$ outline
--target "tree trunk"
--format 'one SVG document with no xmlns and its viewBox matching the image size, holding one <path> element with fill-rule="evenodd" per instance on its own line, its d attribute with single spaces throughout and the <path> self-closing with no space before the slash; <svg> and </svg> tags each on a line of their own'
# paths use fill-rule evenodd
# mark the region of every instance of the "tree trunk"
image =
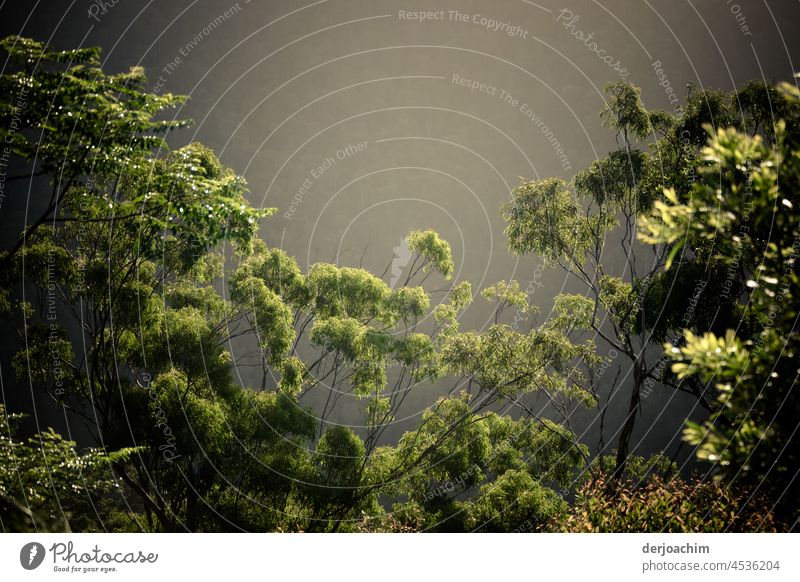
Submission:
<svg viewBox="0 0 800 582">
<path fill-rule="evenodd" d="M 628 413 L 619 438 L 617 450 L 615 469 L 613 475 L 614 479 L 621 478 L 625 470 L 628 456 L 629 444 L 636 422 L 636 417 L 640 401 L 640 389 L 642 381 L 642 370 L 638 357 L 634 363 L 633 372 L 633 385 L 630 398 Z"/>
</svg>

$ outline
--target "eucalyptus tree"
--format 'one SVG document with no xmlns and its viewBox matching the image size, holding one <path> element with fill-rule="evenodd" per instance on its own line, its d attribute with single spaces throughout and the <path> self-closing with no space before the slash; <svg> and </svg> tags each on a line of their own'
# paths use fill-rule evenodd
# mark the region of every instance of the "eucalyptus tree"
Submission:
<svg viewBox="0 0 800 582">
<path fill-rule="evenodd" d="M 253 329 L 260 349 L 254 354 L 262 368 L 262 389 L 290 389 L 301 403 L 312 391 L 326 391 L 325 400 L 318 417 L 317 444 L 322 482 L 313 481 L 310 490 L 297 493 L 313 506 L 309 527 L 339 529 L 360 519 L 361 512 L 379 512 L 375 495 L 408 495 L 422 500 L 431 487 L 458 476 L 455 471 L 441 473 L 440 459 L 448 458 L 460 449 L 472 447 L 470 425 L 489 423 L 492 407 L 517 402 L 524 393 L 539 392 L 586 401 L 593 397 L 565 377 L 571 362 L 593 357 L 592 345 L 572 344 L 558 327 L 551 326 L 523 335 L 501 321 L 500 313 L 512 305 L 526 312 L 532 310 L 517 282 L 499 284 L 483 291 L 485 298 L 498 302 L 495 322 L 486 332 L 460 331 L 458 316 L 472 301 L 472 289 L 466 281 L 450 287 L 446 300 L 431 309 L 431 295 L 420 285 L 434 273 L 446 280 L 453 270 L 451 247 L 433 231 L 412 231 L 406 239 L 414 255 L 404 285 L 392 289 L 383 280 L 363 270 L 324 263 L 313 264 L 306 274 L 283 252 L 258 243 L 231 275 L 231 297 L 249 310 L 231 331 L 236 335 Z M 422 416 L 420 426 L 406 434 L 397 446 L 381 445 L 381 437 L 410 393 L 424 382 L 450 385 L 447 395 Z M 326 421 L 343 395 L 363 401 L 364 442 L 349 430 Z M 584 462 L 586 454 L 570 433 L 539 417 L 539 428 L 558 440 L 560 454 L 569 449 L 566 463 Z M 329 468 L 323 447 L 347 451 L 348 467 Z M 483 469 L 467 480 L 474 485 L 484 482 Z M 504 473 L 487 475 L 488 483 Z M 547 453 L 538 450 L 535 458 L 542 459 Z M 427 511 L 430 502 L 416 508 Z M 320 486 L 327 490 L 315 495 Z"/>
<path fill-rule="evenodd" d="M 473 298 L 468 282 L 452 286 L 445 301 L 433 308 L 423 285 L 433 275 L 446 281 L 453 273 L 452 249 L 433 231 L 414 231 L 406 238 L 414 257 L 403 284 L 396 288 L 363 269 L 320 263 L 303 272 L 291 257 L 257 239 L 258 223 L 274 210 L 252 208 L 246 200 L 247 184 L 203 145 L 195 143 L 171 151 L 158 135 L 188 122 L 155 120 L 158 113 L 183 101 L 181 96 L 147 94 L 142 69 L 115 76 L 102 73 L 97 49 L 57 52 L 29 39 L 9 38 L 2 43 L 13 65 L 2 77 L 4 130 L 22 179 L 49 179 L 50 197 L 40 218 L 26 226 L 4 259 L 3 311 L 19 328 L 21 348 L 12 362 L 19 377 L 82 420 L 99 450 L 118 451 L 105 466 L 121 497 L 97 519 L 111 519 L 114 528 L 135 530 L 338 529 L 355 527 L 364 514 L 382 514 L 377 498 L 402 481 L 406 489 L 417 482 L 411 475 L 436 475 L 435 460 L 470 444 L 462 438 L 473 424 L 500 426 L 488 410 L 498 403 L 537 389 L 587 398 L 563 378 L 567 360 L 588 356 L 588 347 L 570 343 L 556 327 L 522 335 L 501 322 L 498 314 L 510 304 L 529 309 L 514 283 L 502 284 L 483 293 L 499 304 L 494 326 L 485 333 L 459 330 L 458 317 Z M 382 437 L 408 395 L 422 383 L 448 380 L 454 396 L 442 399 L 390 455 Z M 536 452 L 535 473 L 507 477 L 494 489 L 490 482 L 506 474 L 483 458 L 488 500 L 542 478 L 544 452 Z M 328 421 L 343 394 L 363 403 L 364 429 L 361 435 Z M 250 355 L 235 352 L 244 340 L 262 371 L 260 387 L 238 385 L 236 370 L 250 364 Z M 574 453 L 580 450 L 568 432 L 539 418 L 538 428 Z M 323 409 L 311 411 L 304 403 L 312 391 L 327 390 Z M 441 411 L 458 410 L 443 426 Z M 483 502 L 483 516 L 494 510 Z M 507 469 L 521 470 L 520 460 Z"/>
<path fill-rule="evenodd" d="M 512 251 L 539 253 L 585 284 L 589 295 L 562 294 L 555 299 L 555 316 L 523 334 L 515 323 L 537 311 L 517 281 L 502 281 L 479 292 L 495 308 L 486 330 L 461 329 L 460 318 L 476 296 L 468 282 L 448 283 L 454 272 L 451 246 L 432 230 L 411 231 L 406 240 L 413 259 L 399 287 L 361 268 L 318 262 L 304 271 L 292 257 L 258 239 L 260 221 L 274 211 L 250 207 L 246 182 L 200 143 L 169 149 L 160 135 L 187 122 L 156 120 L 183 97 L 145 93 L 143 70 L 110 77 L 101 71 L 97 49 L 57 52 L 28 39 L 12 38 L 2 44 L 15 64 L 0 80 L 5 89 L 0 106 L 16 164 L 33 180 L 49 178 L 46 212 L 19 234 L 19 241 L 5 255 L 0 307 L 22 334 L 21 349 L 12 362 L 19 377 L 83 420 L 98 449 L 85 452 L 51 434 L 42 449 L 85 462 L 96 484 L 79 492 L 91 503 L 101 494 L 96 522 L 81 521 L 80 528 L 163 531 L 546 530 L 566 511 L 565 495 L 582 469 L 593 464 L 587 447 L 561 423 L 574 406 L 596 407 L 598 391 L 592 373 L 600 361 L 591 333 L 616 348 L 634 364 L 631 411 L 621 433 L 617 470 L 623 470 L 642 384 L 653 378 L 705 397 L 703 383 L 666 376 L 644 350 L 678 328 L 700 329 L 709 316 L 702 308 L 686 326 L 680 313 L 693 297 L 669 293 L 675 285 L 689 290 L 707 263 L 723 269 L 701 243 L 682 255 L 679 241 L 650 240 L 655 254 L 645 270 L 633 237 L 636 218 L 663 198 L 662 185 L 691 185 L 706 102 L 720 120 L 731 116 L 731 97 L 713 93 L 691 95 L 681 116 L 645 111 L 633 87 L 614 84 L 603 118 L 622 138 L 620 149 L 578 175 L 570 186 L 556 179 L 523 183 L 505 212 Z M 432 386 L 442 395 L 395 444 L 385 436 L 410 395 Z M 603 264 L 603 239 L 618 231 L 628 261 L 622 273 L 609 274 Z M 764 96 L 753 87 L 740 96 L 751 112 L 741 124 L 765 135 Z M 44 474 L 27 449 L 14 440 L 2 443 L 0 454 L 20 451 L 18 466 L 35 477 Z M 345 397 L 364 419 L 356 430 L 334 423 Z M 544 395 L 560 418 L 545 418 L 523 404 L 528 394 Z M 437 305 L 424 285 L 450 285 Z M 636 146 L 652 130 L 660 136 L 647 153 Z M 724 313 L 737 315 L 738 279 Z M 240 371 L 260 370 L 255 386 L 244 385 Z M 42 492 L 40 509 L 52 520 L 55 510 Z M 16 494 L 1 490 L 3 504 L 20 505 Z M 520 419 L 505 414 L 512 408 L 524 413 Z M 679 259 L 683 268 L 663 270 Z M 68 477 L 58 473 L 55 489 Z M 658 312 L 669 301 L 670 313 Z"/>
<path fill-rule="evenodd" d="M 580 294 L 563 293 L 555 298 L 556 314 L 566 314 L 570 333 L 593 333 L 609 352 L 606 361 L 620 370 L 608 387 L 609 399 L 627 384 L 629 393 L 624 419 L 616 431 L 616 476 L 624 472 L 643 392 L 656 382 L 695 395 L 708 410 L 714 401 L 696 382 L 679 382 L 670 374 L 658 345 L 666 338 L 674 339 L 676 329 L 705 329 L 733 313 L 737 293 L 721 294 L 723 265 L 713 261 L 692 263 L 678 274 L 665 271 L 680 249 L 673 245 L 637 244 L 636 220 L 663 197 L 663 188 L 692 182 L 706 119 L 725 125 L 737 123 L 732 96 L 710 91 L 689 93 L 686 104 L 674 115 L 661 111 L 648 111 L 641 102 L 639 89 L 623 81 L 606 86 L 607 101 L 601 115 L 602 124 L 615 131 L 618 148 L 580 172 L 568 183 L 558 178 L 524 181 L 514 190 L 512 200 L 503 208 L 509 247 L 514 254 L 538 254 L 549 265 L 559 267 L 584 290 Z M 719 298 L 718 309 L 696 308 L 700 295 Z M 597 392 L 598 375 L 590 368 L 588 390 Z M 599 410 L 604 420 L 608 401 Z M 625 360 L 609 362 L 620 355 Z"/>
<path fill-rule="evenodd" d="M 700 178 L 687 189 L 671 189 L 642 220 L 640 237 L 647 242 L 680 247 L 685 255 L 723 263 L 737 290 L 736 318 L 722 329 L 697 334 L 687 329 L 685 342 L 664 346 L 672 361 L 672 370 L 679 379 L 696 379 L 718 393 L 719 406 L 706 423 L 687 423 L 683 438 L 696 447 L 698 458 L 712 463 L 712 473 L 730 485 L 750 482 L 756 493 L 768 495 L 779 518 L 789 524 L 796 523 L 800 459 L 797 416 L 798 344 L 797 322 L 800 294 L 797 264 L 800 230 L 797 193 L 800 188 L 800 93 L 795 85 L 784 84 L 777 90 L 749 86 L 745 92 L 750 106 L 745 133 L 732 128 L 710 131 L 699 171 Z M 780 119 L 765 114 L 764 102 L 784 117 Z M 683 259 L 673 262 L 671 271 L 683 270 Z"/>
</svg>

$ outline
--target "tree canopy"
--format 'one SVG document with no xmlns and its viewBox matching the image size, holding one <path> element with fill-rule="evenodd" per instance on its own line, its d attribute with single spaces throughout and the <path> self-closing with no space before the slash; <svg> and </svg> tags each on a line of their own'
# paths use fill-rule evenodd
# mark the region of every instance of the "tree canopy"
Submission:
<svg viewBox="0 0 800 582">
<path fill-rule="evenodd" d="M 41 196 L 40 212 L 2 255 L 0 309 L 21 337 L 12 365 L 18 377 L 85 425 L 91 442 L 77 444 L 48 429 L 20 437 L 19 416 L 0 407 L 0 513 L 4 530 L 172 531 L 603 531 L 738 529 L 757 531 L 786 528 L 797 500 L 796 350 L 799 151 L 797 90 L 751 84 L 732 94 L 692 91 L 677 115 L 645 109 L 638 89 L 626 83 L 610 84 L 600 121 L 617 135 L 618 148 L 567 180 L 524 180 L 501 210 L 511 253 L 540 256 L 578 281 L 584 292 L 558 294 L 552 315 L 543 321 L 518 281 L 500 281 L 475 291 L 468 281 L 455 281 L 451 246 L 433 230 L 412 230 L 406 237 L 411 263 L 397 286 L 362 268 L 321 262 L 303 269 L 294 258 L 259 238 L 263 220 L 276 210 L 251 207 L 246 181 L 200 142 L 170 149 L 163 134 L 191 123 L 165 117 L 184 97 L 146 92 L 143 69 L 110 76 L 101 69 L 98 48 L 58 52 L 30 39 L 10 37 L 0 43 L 14 65 L 0 77 L 1 136 L 11 144 L 20 174 Z M 646 385 L 692 393 L 710 414 L 708 423 L 686 425 L 685 439 L 707 463 L 708 479 L 681 475 L 665 455 L 637 456 L 628 450 Z M 600 374 L 610 348 L 627 358 L 628 414 L 614 430 L 615 443 L 582 443 L 568 420 L 574 410 L 608 411 Z M 386 436 L 409 394 L 432 388 L 437 397 L 409 430 L 393 441 Z M 494 316 L 483 330 L 462 329 L 461 316 L 473 301 L 484 301 Z M 357 427 L 341 426 L 333 414 L 347 401 L 363 417 Z M 618 241 L 626 262 L 617 272 L 607 268 L 608 240 Z M 243 368 L 259 370 L 257 386 L 241 382 Z M 528 405 L 534 396 L 547 402 L 547 414 Z M 444 288 L 445 299 L 433 300 L 433 285 Z"/>
</svg>

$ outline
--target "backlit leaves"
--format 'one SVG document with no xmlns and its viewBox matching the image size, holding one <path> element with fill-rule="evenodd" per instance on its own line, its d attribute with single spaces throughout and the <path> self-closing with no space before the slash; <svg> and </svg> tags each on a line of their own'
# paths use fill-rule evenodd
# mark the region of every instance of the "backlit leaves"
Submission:
<svg viewBox="0 0 800 582">
<path fill-rule="evenodd" d="M 434 269 L 448 279 L 452 276 L 454 267 L 450 245 L 439 237 L 438 233 L 432 230 L 414 231 L 407 236 L 407 243 L 410 250 L 416 252 L 420 260 L 420 264 L 424 272 Z"/>
</svg>

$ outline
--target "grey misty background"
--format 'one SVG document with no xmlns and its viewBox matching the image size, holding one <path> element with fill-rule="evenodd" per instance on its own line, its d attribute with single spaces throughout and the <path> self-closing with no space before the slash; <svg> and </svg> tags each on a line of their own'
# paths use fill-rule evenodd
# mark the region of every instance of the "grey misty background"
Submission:
<svg viewBox="0 0 800 582">
<path fill-rule="evenodd" d="M 439 2 L 372 0 L 283 1 L 239 0 L 142 0 L 92 1 L 45 0 L 0 3 L 2 35 L 19 34 L 49 41 L 55 48 L 102 45 L 108 72 L 144 65 L 154 89 L 192 95 L 177 116 L 194 118 L 196 125 L 169 137 L 174 145 L 201 140 L 250 183 L 252 204 L 279 208 L 279 213 L 264 223 L 262 235 L 270 245 L 283 248 L 305 268 L 320 260 L 382 272 L 397 254 L 395 266 L 403 267 L 402 239 L 412 229 L 433 228 L 452 244 L 456 266 L 453 282 L 470 280 L 476 293 L 496 281 L 514 278 L 535 291 L 530 299 L 542 308 L 538 321 L 547 317 L 552 297 L 562 290 L 577 291 L 559 270 L 542 270 L 535 256 L 516 258 L 508 253 L 499 210 L 520 178 L 559 176 L 566 179 L 616 147 L 614 134 L 600 125 L 603 84 L 621 77 L 558 21 L 562 8 L 579 17 L 573 24 L 630 73 L 625 78 L 642 88 L 642 100 L 648 108 L 674 109 L 652 65 L 659 60 L 672 90 L 682 99 L 688 84 L 729 91 L 751 79 L 786 80 L 800 67 L 796 28 L 800 14 L 799 2 L 701 0 L 529 2 L 525 0 Z M 697 415 L 694 399 L 657 386 L 645 399 L 631 447 L 635 454 L 677 450 L 683 418 Z M 38 421 L 79 437 L 81 428 L 13 377 L 9 361 L 18 345 L 7 339 L 2 346 L 2 395 L 11 410 L 37 410 Z M 408 397 L 388 440 L 413 427 L 420 412 L 450 386 L 421 385 Z M 1 215 L 3 244 L 8 244 L 24 224 L 27 194 L 9 186 Z M 575 412 L 571 425 L 591 447 L 598 442 L 596 410 Z M 478 297 L 461 320 L 462 328 L 480 329 L 490 323 L 491 307 Z M 359 407 L 343 397 L 332 422 L 360 424 Z M 445 10 L 444 20 L 419 23 L 398 18 L 400 11 Z M 618 427 L 629 396 L 624 388 L 612 402 L 605 427 Z M 519 28 L 513 37 L 471 21 L 476 14 Z M 498 88 L 496 96 L 453 83 L 453 75 Z M 621 265 L 619 246 L 611 239 L 605 253 L 606 266 Z M 260 386 L 260 373 L 241 368 L 241 381 L 250 386 Z M 469 15 L 466 24 L 450 19 L 450 10 Z M 448 283 L 431 277 L 427 289 L 443 289 Z M 30 195 L 30 214 L 36 215 L 36 191 Z M 503 90 L 518 100 L 517 106 L 502 99 Z M 523 102 L 535 117 L 533 122 L 522 110 Z M 547 136 L 535 119 L 553 132 Z"/>
</svg>

